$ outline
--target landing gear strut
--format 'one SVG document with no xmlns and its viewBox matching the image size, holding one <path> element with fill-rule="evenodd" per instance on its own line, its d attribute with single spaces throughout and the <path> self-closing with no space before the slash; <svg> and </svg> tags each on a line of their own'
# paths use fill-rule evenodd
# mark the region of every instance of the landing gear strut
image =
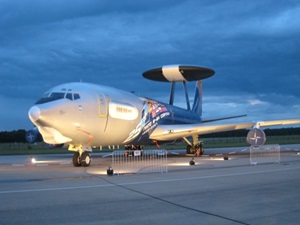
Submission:
<svg viewBox="0 0 300 225">
<path fill-rule="evenodd" d="M 203 145 L 201 141 L 199 144 L 195 145 L 187 145 L 186 153 L 188 154 L 192 154 L 196 156 L 200 156 L 203 155 L 204 151 Z"/>
<path fill-rule="evenodd" d="M 130 156 L 134 156 L 134 151 L 136 150 L 140 150 L 141 153 L 139 154 L 143 155 L 143 146 L 139 145 L 125 145 L 125 149 L 124 153 L 126 157 Z"/>
<path fill-rule="evenodd" d="M 193 140 L 193 143 L 189 143 L 191 142 L 186 138 L 183 139 L 188 143 L 186 150 L 186 153 L 189 154 L 193 154 L 195 156 L 199 156 L 203 155 L 204 151 L 203 142 L 199 142 L 198 139 L 198 135 L 194 135 L 192 136 Z"/>
<path fill-rule="evenodd" d="M 125 145 L 125 150 L 143 150 L 143 146 L 139 145 Z"/>
</svg>

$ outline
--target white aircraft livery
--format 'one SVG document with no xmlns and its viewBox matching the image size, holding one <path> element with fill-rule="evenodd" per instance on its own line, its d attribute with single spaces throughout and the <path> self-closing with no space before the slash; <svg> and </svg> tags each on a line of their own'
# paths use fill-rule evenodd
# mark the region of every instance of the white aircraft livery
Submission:
<svg viewBox="0 0 300 225">
<path fill-rule="evenodd" d="M 243 115 L 207 120 L 202 120 L 202 80 L 211 76 L 215 73 L 212 69 L 197 66 L 179 65 L 170 65 L 149 70 L 143 73 L 144 77 L 151 80 L 171 83 L 171 87 L 169 103 L 164 103 L 110 87 L 94 84 L 80 82 L 74 83 L 66 83 L 55 87 L 46 92 L 29 110 L 29 118 L 37 128 L 43 139 L 47 143 L 58 146 L 67 145 L 70 151 L 74 151 L 73 166 L 90 166 L 92 147 L 124 145 L 128 150 L 129 146 L 136 148 L 146 144 L 157 144 L 161 142 L 183 139 L 187 142 L 187 153 L 203 153 L 202 144 L 198 141 L 199 135 L 217 132 L 242 129 L 250 129 L 247 138 L 249 144 L 257 145 L 264 144 L 266 137 L 260 127 L 277 125 L 300 124 L 300 119 L 268 121 L 260 122 L 238 123 L 217 125 L 209 123 L 214 121 L 239 117 Z M 178 82 L 182 82 L 185 93 L 187 108 L 181 108 L 173 105 L 175 85 Z M 186 82 L 196 82 L 195 96 L 191 107 L 190 105 Z M 37 138 L 34 130 L 27 133 L 27 140 L 33 141 Z"/>
</svg>

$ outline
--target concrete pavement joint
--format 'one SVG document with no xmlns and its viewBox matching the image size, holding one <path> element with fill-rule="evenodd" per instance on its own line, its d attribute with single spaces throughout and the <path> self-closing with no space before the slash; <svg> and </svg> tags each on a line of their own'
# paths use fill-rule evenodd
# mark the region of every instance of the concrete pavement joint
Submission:
<svg viewBox="0 0 300 225">
<path fill-rule="evenodd" d="M 157 197 L 134 189 L 124 186 L 121 184 L 114 183 L 104 178 L 100 178 L 111 184 L 127 190 L 136 193 L 141 194 L 141 195 L 149 197 L 149 198 L 157 200 L 168 204 L 188 210 L 207 215 L 219 218 L 233 222 L 240 224 L 246 225 L 250 225 L 244 222 L 233 219 L 220 215 L 208 212 L 190 207 L 186 206 L 173 202 L 166 200 L 162 198 Z"/>
</svg>

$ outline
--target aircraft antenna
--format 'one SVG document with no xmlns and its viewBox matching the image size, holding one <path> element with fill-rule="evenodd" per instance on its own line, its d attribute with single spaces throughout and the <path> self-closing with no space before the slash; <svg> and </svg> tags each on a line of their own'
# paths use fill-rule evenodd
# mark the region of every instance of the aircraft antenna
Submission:
<svg viewBox="0 0 300 225">
<path fill-rule="evenodd" d="M 190 104 L 189 99 L 188 92 L 187 88 L 186 83 L 187 82 L 183 81 L 182 82 L 184 89 L 186 100 L 187 106 L 187 110 L 190 110 Z"/>
<path fill-rule="evenodd" d="M 172 80 L 171 85 L 170 97 L 169 104 L 172 105 L 173 105 L 174 101 L 175 89 L 176 83 L 177 82 L 173 81 Z M 189 99 L 188 93 L 187 86 L 185 81 L 182 81 L 184 91 L 186 100 L 187 108 L 187 110 L 191 110 Z"/>
<path fill-rule="evenodd" d="M 186 82 L 195 81 L 199 81 L 207 78 L 213 75 L 215 71 L 211 69 L 203 67 L 187 65 L 167 65 L 160 67 L 151 69 L 144 72 L 143 75 L 144 78 L 156 81 L 165 82 L 172 82 L 171 87 L 169 105 L 173 105 L 174 101 L 175 89 L 175 82 L 182 82 L 186 100 L 187 106 L 187 110 L 191 110 Z M 195 106 L 195 100 L 194 103 L 193 109 Z"/>
</svg>

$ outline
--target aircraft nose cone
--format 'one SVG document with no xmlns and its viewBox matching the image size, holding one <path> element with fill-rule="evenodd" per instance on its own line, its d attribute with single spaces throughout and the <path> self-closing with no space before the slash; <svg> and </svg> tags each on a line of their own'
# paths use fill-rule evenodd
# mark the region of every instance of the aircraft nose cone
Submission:
<svg viewBox="0 0 300 225">
<path fill-rule="evenodd" d="M 37 121 L 40 117 L 41 111 L 39 107 L 35 106 L 31 107 L 28 113 L 30 120 L 33 122 Z"/>
</svg>

